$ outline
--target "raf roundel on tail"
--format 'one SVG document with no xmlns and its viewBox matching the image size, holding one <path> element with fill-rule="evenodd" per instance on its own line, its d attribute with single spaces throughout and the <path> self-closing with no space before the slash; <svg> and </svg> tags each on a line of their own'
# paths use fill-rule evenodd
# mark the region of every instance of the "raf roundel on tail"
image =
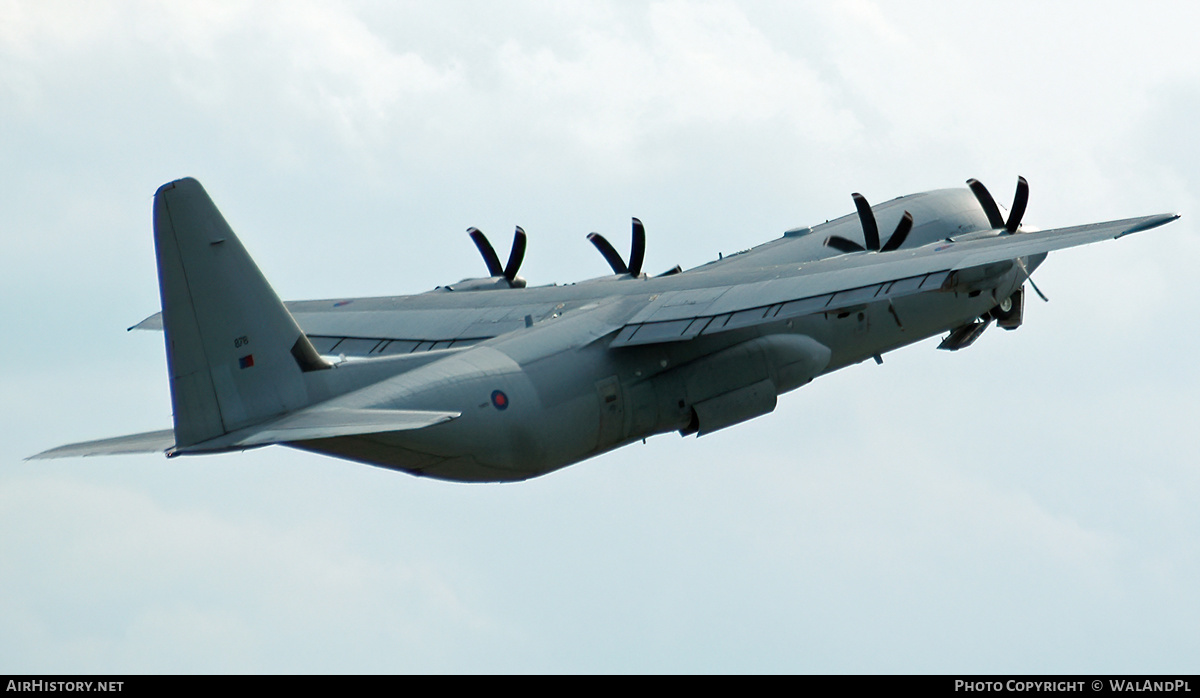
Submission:
<svg viewBox="0 0 1200 698">
<path fill-rule="evenodd" d="M 461 481 L 512 481 L 535 477 L 658 433 L 704 434 L 772 412 L 779 396 L 828 373 L 927 338 L 944 335 L 939 348 L 954 351 L 971 345 L 993 323 L 1010 330 L 1022 325 L 1026 282 L 1039 294 L 1030 276 L 1051 251 L 1148 230 L 1178 218 L 1170 213 L 1037 232 L 1021 227 L 1030 189 L 1022 177 L 1006 217 L 983 184 L 904 196 L 875 207 L 854 193 L 856 212 L 698 267 L 649 276 L 642 271 L 646 228 L 634 217 L 628 261 L 599 233 L 589 235 L 614 274 L 573 285 L 530 287 L 518 274 L 526 247 L 526 232 L 517 227 L 506 265 L 480 230 L 469 229 L 490 274 L 410 297 L 281 302 L 201 185 L 190 177 L 163 185 L 154 196 L 154 227 L 162 310 L 135 327 L 164 332 L 173 409 L 173 429 L 56 447 L 33 458 L 157 452 L 173 456 L 224 452 L 277 444 L 430 477 Z"/>
</svg>

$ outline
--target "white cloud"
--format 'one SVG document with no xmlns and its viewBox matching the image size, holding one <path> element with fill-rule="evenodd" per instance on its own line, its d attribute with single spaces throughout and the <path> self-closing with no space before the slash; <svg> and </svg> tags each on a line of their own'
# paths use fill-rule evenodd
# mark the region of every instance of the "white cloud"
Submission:
<svg viewBox="0 0 1200 698">
<path fill-rule="evenodd" d="M 423 662 L 438 663 L 454 627 L 480 633 L 486 624 L 427 560 L 384 560 L 364 556 L 342 525 L 323 516 L 311 521 L 270 523 L 253 516 L 229 516 L 189 507 L 169 509 L 133 488 L 42 478 L 9 483 L 0 494 L 6 572 L 1 577 L 7 627 L 6 665 L 29 671 L 165 671 L 178 666 L 194 672 L 220 665 L 231 671 L 252 671 L 267 664 L 303 671 L 322 661 L 329 636 L 339 637 L 341 661 L 379 666 L 378 641 L 404 656 L 398 660 L 417 670 Z M 23 521 L 43 521 L 34 538 L 19 535 Z M 38 638 L 31 647 L 15 642 L 16 638 Z"/>
</svg>

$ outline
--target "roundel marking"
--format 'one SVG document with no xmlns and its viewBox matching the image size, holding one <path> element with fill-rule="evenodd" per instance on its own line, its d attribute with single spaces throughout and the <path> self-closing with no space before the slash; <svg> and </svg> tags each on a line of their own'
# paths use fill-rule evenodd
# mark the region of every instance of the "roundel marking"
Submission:
<svg viewBox="0 0 1200 698">
<path fill-rule="evenodd" d="M 496 409 L 503 411 L 509 406 L 509 400 L 506 394 L 500 390 L 494 390 L 491 394 L 491 402 Z"/>
</svg>

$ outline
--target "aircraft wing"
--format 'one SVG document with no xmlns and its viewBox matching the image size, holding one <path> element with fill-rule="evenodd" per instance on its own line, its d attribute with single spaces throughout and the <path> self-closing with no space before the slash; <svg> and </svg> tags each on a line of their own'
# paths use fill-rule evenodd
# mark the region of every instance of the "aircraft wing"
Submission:
<svg viewBox="0 0 1200 698">
<path fill-rule="evenodd" d="M 654 288 L 632 283 L 590 287 L 594 299 L 615 292 L 632 297 L 646 292 L 649 297 L 622 325 L 611 347 L 683 341 L 696 337 L 821 312 L 839 311 L 870 302 L 892 299 L 940 288 L 953 273 L 1110 238 L 1116 238 L 1160 226 L 1179 217 L 1173 213 L 1094 224 L 944 242 L 883 253 L 863 252 L 843 254 L 800 264 L 751 269 L 735 274 L 698 270 L 658 280 Z M 285 304 L 320 353 L 329 355 L 380 356 L 470 345 L 526 326 L 527 318 L 535 322 L 558 314 L 569 294 L 582 295 L 586 285 L 492 293 L 434 294 L 388 298 L 289 302 Z M 161 329 L 161 315 L 154 315 L 130 329 Z"/>
<path fill-rule="evenodd" d="M 369 356 L 386 355 L 470 345 L 526 326 L 526 316 L 537 322 L 562 310 L 561 299 L 556 297 L 540 302 L 512 302 L 528 292 L 522 291 L 515 294 L 510 292 L 490 293 L 429 294 L 388 298 L 370 298 L 336 301 L 289 301 L 284 303 L 319 353 L 326 355 Z M 128 330 L 163 330 L 161 313 L 155 313 Z"/>
<path fill-rule="evenodd" d="M 805 264 L 786 275 L 758 282 L 665 292 L 646 306 L 623 327 L 609 346 L 617 347 L 688 340 L 702 334 L 712 334 L 822 312 L 836 311 L 941 288 L 954 273 L 972 269 L 986 270 L 991 265 L 1002 265 L 1015 259 L 1152 229 L 1179 218 L 1177 214 L 1163 214 L 1042 231 L 1002 234 L 956 242 L 950 241 L 883 253 L 863 252 L 840 255 Z"/>
</svg>

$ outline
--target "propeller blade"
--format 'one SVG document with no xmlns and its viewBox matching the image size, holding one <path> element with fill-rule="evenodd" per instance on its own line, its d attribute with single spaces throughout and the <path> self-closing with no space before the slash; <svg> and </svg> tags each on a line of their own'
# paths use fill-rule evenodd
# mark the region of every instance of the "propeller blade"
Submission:
<svg viewBox="0 0 1200 698">
<path fill-rule="evenodd" d="M 834 248 L 844 253 L 864 251 L 866 248 L 859 244 L 846 238 L 834 235 L 825 240 L 824 245 Z"/>
<path fill-rule="evenodd" d="M 600 234 L 594 232 L 588 234 L 587 238 L 601 253 L 615 274 L 624 274 L 629 272 L 629 270 L 620 256 L 608 241 Z"/>
<path fill-rule="evenodd" d="M 853 192 L 852 197 L 855 203 L 862 226 L 864 235 L 865 247 L 867 249 L 878 251 L 880 246 L 878 227 L 869 204 L 861 194 Z"/>
<path fill-rule="evenodd" d="M 527 242 L 527 237 L 525 232 L 520 226 L 516 226 L 513 240 L 513 244 L 507 264 L 503 270 L 503 274 L 508 281 L 512 282 L 516 277 L 518 271 L 522 263 L 526 248 Z"/>
<path fill-rule="evenodd" d="M 1009 215 L 1005 228 L 1010 234 L 1015 232 L 1019 226 L 1028 202 L 1029 188 L 1027 181 L 1022 177 L 1018 177 L 1018 182 L 1012 208 Z"/>
<path fill-rule="evenodd" d="M 1022 258 L 1017 258 L 1017 263 L 1026 277 L 1026 279 L 1036 293 L 1043 301 L 1048 303 L 1049 299 L 1044 295 L 1033 281 L 1031 275 L 1031 273 L 1027 268 Z"/>
<path fill-rule="evenodd" d="M 499 259 L 494 249 L 484 234 L 476 228 L 472 227 L 467 231 L 483 257 L 488 269 L 489 275 L 494 277 L 503 275 L 503 270 L 500 264 Z"/>
<path fill-rule="evenodd" d="M 1048 297 L 1042 292 L 1032 280 L 1032 278 L 1027 278 L 1027 280 L 1030 284 L 1033 289 L 1036 293 L 1043 301 L 1048 303 L 1049 301 Z"/>
<path fill-rule="evenodd" d="M 646 244 L 646 238 L 644 226 L 638 218 L 634 217 L 632 220 L 632 237 L 631 252 L 628 266 L 628 270 L 631 275 L 635 277 L 640 276 L 643 264 Z"/>
<path fill-rule="evenodd" d="M 913 216 L 907 211 L 905 211 L 895 230 L 886 244 L 882 247 L 881 252 L 887 252 L 894 251 L 900 248 L 913 226 Z"/>
<path fill-rule="evenodd" d="M 996 229 L 1005 227 L 1005 222 L 994 199 L 984 185 L 979 181 L 974 178 L 967 180 L 967 184 L 975 196 L 987 216 L 991 228 Z"/>
</svg>

